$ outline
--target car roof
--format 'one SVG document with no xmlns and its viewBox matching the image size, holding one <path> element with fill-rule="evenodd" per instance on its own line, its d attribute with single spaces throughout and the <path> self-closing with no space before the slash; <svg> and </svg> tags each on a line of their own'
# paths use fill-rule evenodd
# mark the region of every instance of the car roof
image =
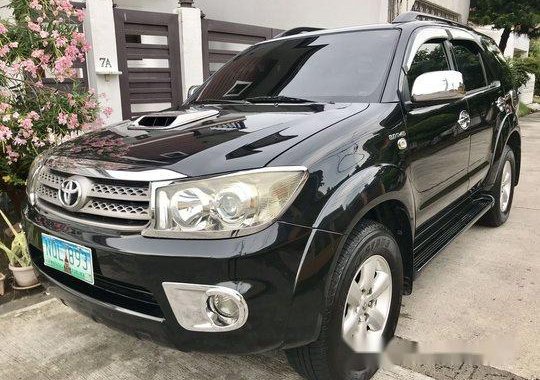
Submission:
<svg viewBox="0 0 540 380">
<path fill-rule="evenodd" d="M 385 23 L 373 24 L 354 26 L 337 28 L 312 30 L 314 28 L 305 28 L 311 30 L 283 36 L 278 36 L 271 39 L 260 42 L 257 44 L 262 44 L 275 41 L 306 37 L 358 31 L 385 30 L 393 29 L 407 31 L 411 32 L 416 29 L 422 27 L 436 27 L 458 29 L 468 33 L 475 37 L 481 36 L 490 39 L 491 38 L 465 25 L 461 25 L 457 23 L 451 23 L 435 20 L 417 20 L 413 21 L 403 22 Z"/>
</svg>

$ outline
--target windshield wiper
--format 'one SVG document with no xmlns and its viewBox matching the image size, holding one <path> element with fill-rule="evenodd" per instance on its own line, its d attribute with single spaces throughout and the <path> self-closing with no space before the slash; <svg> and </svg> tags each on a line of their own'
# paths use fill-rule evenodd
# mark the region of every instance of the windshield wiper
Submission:
<svg viewBox="0 0 540 380">
<path fill-rule="evenodd" d="M 314 103 L 315 101 L 307 99 L 278 95 L 280 96 L 262 96 L 250 97 L 244 99 L 251 103 Z"/>
<path fill-rule="evenodd" d="M 203 100 L 198 100 L 191 103 L 198 104 L 249 104 L 249 102 L 245 100 L 241 100 L 221 99 L 201 99 Z"/>
</svg>

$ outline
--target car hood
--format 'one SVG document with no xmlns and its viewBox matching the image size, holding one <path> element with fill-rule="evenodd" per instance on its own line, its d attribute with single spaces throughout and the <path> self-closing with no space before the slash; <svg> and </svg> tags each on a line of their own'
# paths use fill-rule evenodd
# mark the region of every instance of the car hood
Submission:
<svg viewBox="0 0 540 380">
<path fill-rule="evenodd" d="M 145 116 L 134 121 L 125 121 L 94 132 L 88 133 L 61 145 L 53 151 L 51 155 L 86 161 L 88 165 L 113 164 L 124 169 L 141 170 L 158 167 L 175 171 L 189 176 L 196 176 L 258 168 L 263 167 L 280 154 L 325 128 L 365 110 L 369 104 L 349 104 L 269 105 L 256 105 L 252 104 L 219 106 L 191 107 L 175 111 L 166 111 Z M 171 120 L 177 121 L 167 126 Z"/>
</svg>

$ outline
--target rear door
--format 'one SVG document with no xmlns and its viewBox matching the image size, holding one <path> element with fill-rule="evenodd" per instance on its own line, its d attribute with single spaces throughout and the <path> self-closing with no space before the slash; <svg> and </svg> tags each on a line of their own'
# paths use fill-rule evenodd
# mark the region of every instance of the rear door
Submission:
<svg viewBox="0 0 540 380">
<path fill-rule="evenodd" d="M 467 171 L 469 159 L 469 134 L 458 125 L 458 119 L 462 112 L 467 112 L 467 103 L 465 99 L 451 100 L 441 104 L 425 106 L 412 104 L 405 116 L 406 122 L 408 146 L 410 165 L 410 176 L 413 186 L 416 206 L 417 224 L 419 226 L 465 194 L 468 188 Z M 415 52 L 410 52 L 414 55 L 407 73 L 407 82 L 408 88 L 412 88 L 414 81 L 419 75 L 428 72 L 454 69 L 454 65 L 450 55 L 450 46 L 445 37 L 424 41 Z"/>
<path fill-rule="evenodd" d="M 480 47 L 474 40 L 451 40 L 456 69 L 463 74 L 464 82 L 467 93 L 466 97 L 471 121 L 470 125 L 465 134 L 470 136 L 470 156 L 468 164 L 469 188 L 476 186 L 488 174 L 491 156 L 491 148 L 493 133 L 500 111 L 497 106 L 497 99 L 503 95 L 503 90 L 500 82 L 492 79 L 488 81 L 486 69 L 483 61 Z"/>
</svg>

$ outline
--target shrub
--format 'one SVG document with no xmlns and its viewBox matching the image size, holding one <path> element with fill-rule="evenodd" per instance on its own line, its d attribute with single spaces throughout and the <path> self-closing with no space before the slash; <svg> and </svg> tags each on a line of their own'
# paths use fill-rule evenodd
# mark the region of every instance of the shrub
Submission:
<svg viewBox="0 0 540 380">
<path fill-rule="evenodd" d="M 31 163 L 36 156 L 50 147 L 94 127 L 99 120 L 100 109 L 96 95 L 80 86 L 50 86 L 43 84 L 46 77 L 48 83 L 59 84 L 76 78 L 76 64 L 84 61 L 86 52 L 90 48 L 85 39 L 84 34 L 78 31 L 78 24 L 83 20 L 84 12 L 75 9 L 68 0 L 13 0 L 7 5 L 11 8 L 13 16 L 9 19 L 0 21 L 0 148 L 3 153 L 0 157 L 0 190 L 8 194 L 16 210 L 20 210 L 26 178 Z"/>
</svg>

